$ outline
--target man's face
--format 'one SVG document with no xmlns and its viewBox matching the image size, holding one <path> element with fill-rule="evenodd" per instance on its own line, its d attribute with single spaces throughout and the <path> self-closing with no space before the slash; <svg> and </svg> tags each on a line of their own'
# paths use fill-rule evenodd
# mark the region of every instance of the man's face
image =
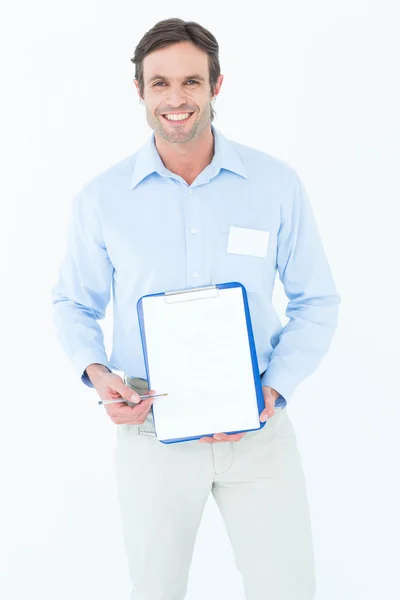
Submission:
<svg viewBox="0 0 400 600">
<path fill-rule="evenodd" d="M 210 123 L 211 113 L 210 101 L 213 94 L 209 84 L 208 55 L 190 42 L 182 42 L 153 52 L 146 56 L 143 62 L 144 81 L 143 98 L 146 109 L 146 119 L 151 128 L 168 142 L 177 143 L 187 142 L 193 139 Z M 223 76 L 220 75 L 214 92 L 215 96 L 219 91 Z M 135 84 L 139 91 L 138 84 L 135 79 Z"/>
</svg>

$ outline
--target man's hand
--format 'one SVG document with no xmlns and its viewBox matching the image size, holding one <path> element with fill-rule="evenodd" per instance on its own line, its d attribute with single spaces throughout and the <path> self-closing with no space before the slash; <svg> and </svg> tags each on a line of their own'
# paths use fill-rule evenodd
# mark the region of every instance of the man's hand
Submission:
<svg viewBox="0 0 400 600">
<path fill-rule="evenodd" d="M 280 394 L 274 389 L 269 386 L 262 386 L 262 389 L 264 398 L 265 408 L 262 412 L 260 416 L 261 423 L 274 415 L 274 409 L 275 401 Z M 199 442 L 205 443 L 226 442 L 236 442 L 241 440 L 246 434 L 246 432 L 242 433 L 236 434 L 230 434 L 220 433 L 216 434 L 212 437 L 203 437 L 199 439 Z"/>
<path fill-rule="evenodd" d="M 140 400 L 139 394 L 129 387 L 125 385 L 121 377 L 105 369 L 96 371 L 94 375 L 92 372 L 89 376 L 98 394 L 102 400 L 115 400 L 121 397 L 121 402 L 104 405 L 106 411 L 113 422 L 117 424 L 143 424 L 150 411 L 155 399 L 151 398 L 144 400 Z M 132 407 L 126 404 L 123 400 L 127 400 L 138 405 Z M 146 394 L 152 395 L 156 393 L 154 390 L 149 390 Z"/>
<path fill-rule="evenodd" d="M 280 396 L 279 392 L 269 386 L 262 386 L 262 389 L 264 397 L 265 408 L 262 412 L 260 416 L 260 421 L 263 422 L 274 415 L 274 408 L 276 399 Z"/>
</svg>

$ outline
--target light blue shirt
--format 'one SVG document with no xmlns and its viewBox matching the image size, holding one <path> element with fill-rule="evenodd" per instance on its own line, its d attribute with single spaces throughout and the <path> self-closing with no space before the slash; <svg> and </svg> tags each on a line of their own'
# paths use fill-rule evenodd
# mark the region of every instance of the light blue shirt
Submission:
<svg viewBox="0 0 400 600">
<path fill-rule="evenodd" d="M 147 378 L 140 335 L 136 304 L 142 295 L 235 281 L 242 283 L 246 288 L 262 385 L 269 385 L 280 393 L 275 406 L 285 406 L 298 385 L 315 370 L 328 349 L 337 324 L 340 300 L 322 244 L 314 215 L 304 187 L 295 170 L 284 161 L 266 153 L 229 140 L 212 125 L 214 140 L 214 155 L 211 162 L 189 186 L 182 177 L 165 168 L 155 145 L 153 132 L 143 147 L 93 178 L 73 198 L 66 252 L 60 267 L 58 281 L 52 289 L 53 320 L 58 338 L 77 373 L 86 385 L 93 387 L 84 370 L 89 364 L 99 363 L 133 377 Z M 231 226 L 270 232 L 266 256 L 227 253 L 228 236 Z M 277 270 L 288 298 L 286 315 L 290 319 L 283 327 L 272 304 L 272 296 Z M 112 290 L 113 297 L 113 342 L 110 360 L 105 350 L 103 333 L 98 321 L 104 318 Z"/>
</svg>

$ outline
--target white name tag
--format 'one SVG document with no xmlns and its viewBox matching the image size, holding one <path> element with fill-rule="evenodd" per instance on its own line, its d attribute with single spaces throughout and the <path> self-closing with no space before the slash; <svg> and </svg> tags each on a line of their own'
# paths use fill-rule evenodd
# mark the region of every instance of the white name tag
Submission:
<svg viewBox="0 0 400 600">
<path fill-rule="evenodd" d="M 231 226 L 230 229 L 227 248 L 227 253 L 239 254 L 259 257 L 263 258 L 267 255 L 270 232 L 262 230 L 250 229 Z"/>
</svg>

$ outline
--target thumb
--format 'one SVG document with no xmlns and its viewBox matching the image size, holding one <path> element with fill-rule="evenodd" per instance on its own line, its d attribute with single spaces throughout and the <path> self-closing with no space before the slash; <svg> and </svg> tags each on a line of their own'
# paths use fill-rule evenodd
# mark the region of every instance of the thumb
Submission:
<svg viewBox="0 0 400 600">
<path fill-rule="evenodd" d="M 266 387 L 263 387 L 263 391 L 265 407 L 260 416 L 260 421 L 265 421 L 270 417 L 272 417 L 275 411 L 274 410 L 275 400 L 274 396 L 271 391 L 271 390 Z"/>
<path fill-rule="evenodd" d="M 138 393 L 128 386 L 126 386 L 123 382 L 121 378 L 119 381 L 115 381 L 112 386 L 115 391 L 120 394 L 123 399 L 131 402 L 137 404 L 141 402 L 141 400 Z"/>
</svg>

